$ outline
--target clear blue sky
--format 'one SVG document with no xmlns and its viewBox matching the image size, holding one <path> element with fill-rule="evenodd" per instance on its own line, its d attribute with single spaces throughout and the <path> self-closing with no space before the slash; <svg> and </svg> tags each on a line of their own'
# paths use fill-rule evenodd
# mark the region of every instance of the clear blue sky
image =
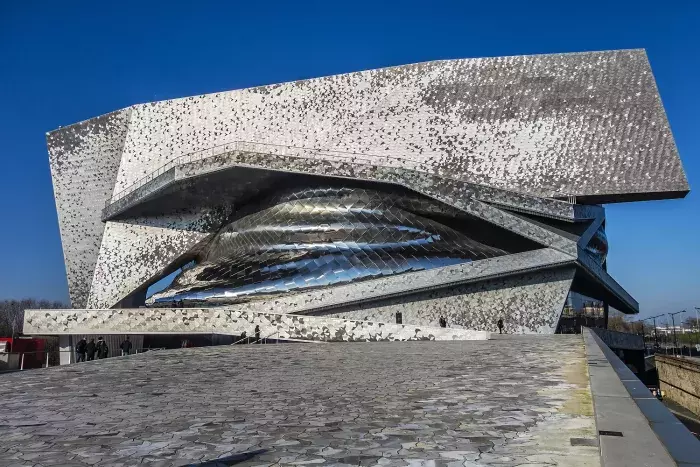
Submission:
<svg viewBox="0 0 700 467">
<path fill-rule="evenodd" d="M 180 97 L 352 71 L 436 59 L 632 48 L 647 50 L 691 186 L 700 175 L 699 143 L 700 1 L 530 2 L 353 1 L 207 2 L 149 1 L 87 2 L 1 0 L 0 5 L 0 237 L 4 257 L 0 269 L 0 299 L 26 297 L 67 300 L 68 296 L 44 132 L 136 103 Z M 607 206 L 610 273 L 640 301 L 643 315 L 700 306 L 700 197 L 692 192 L 686 199 Z"/>
</svg>

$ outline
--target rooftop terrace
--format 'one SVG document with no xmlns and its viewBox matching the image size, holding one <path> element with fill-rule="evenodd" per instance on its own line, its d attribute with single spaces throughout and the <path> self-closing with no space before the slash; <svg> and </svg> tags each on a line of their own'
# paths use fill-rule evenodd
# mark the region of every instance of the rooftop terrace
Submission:
<svg viewBox="0 0 700 467">
<path fill-rule="evenodd" d="M 448 466 L 498 465 L 502 466 L 533 465 L 601 466 L 601 457 L 589 375 L 591 357 L 598 376 L 607 370 L 598 355 L 587 356 L 583 336 L 519 336 L 487 341 L 308 344 L 226 346 L 164 351 L 5 375 L 0 380 L 0 465 L 196 465 L 425 465 Z M 668 454 L 662 448 L 655 465 L 667 465 Z M 609 397 L 615 397 L 614 386 L 608 385 Z M 635 449 L 634 439 L 627 439 L 630 449 Z M 219 458 L 229 459 L 218 464 L 211 462 Z"/>
</svg>

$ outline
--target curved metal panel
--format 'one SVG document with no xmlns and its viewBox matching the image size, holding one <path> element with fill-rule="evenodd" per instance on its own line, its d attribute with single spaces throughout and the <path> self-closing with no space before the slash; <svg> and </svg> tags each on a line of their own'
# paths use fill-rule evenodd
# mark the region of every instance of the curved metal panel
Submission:
<svg viewBox="0 0 700 467">
<path fill-rule="evenodd" d="M 505 255 L 506 251 L 475 241 L 465 234 L 426 216 L 452 216 L 451 208 L 427 199 L 354 188 L 321 188 L 295 191 L 276 197 L 265 208 L 237 219 L 220 230 L 195 264 L 182 272 L 166 290 L 153 296 L 148 302 L 155 305 L 177 301 L 239 300 L 245 297 L 282 293 L 315 287 L 321 287 Z"/>
</svg>

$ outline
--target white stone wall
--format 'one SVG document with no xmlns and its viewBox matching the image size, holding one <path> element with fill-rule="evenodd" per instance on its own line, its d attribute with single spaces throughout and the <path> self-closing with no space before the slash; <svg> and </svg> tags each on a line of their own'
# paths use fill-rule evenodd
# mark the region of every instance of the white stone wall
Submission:
<svg viewBox="0 0 700 467">
<path fill-rule="evenodd" d="M 299 339 L 330 342 L 339 341 L 453 340 L 483 340 L 489 338 L 489 333 L 450 328 L 437 328 L 408 325 L 401 325 L 320 317 L 239 311 L 223 308 L 213 308 L 201 309 L 190 308 L 186 309 L 119 309 L 97 310 L 26 310 L 24 330 L 26 334 L 58 335 L 72 334 L 138 334 L 161 333 L 182 334 L 211 333 L 239 335 L 243 332 L 253 338 L 256 325 L 260 327 L 260 337 Z"/>
</svg>

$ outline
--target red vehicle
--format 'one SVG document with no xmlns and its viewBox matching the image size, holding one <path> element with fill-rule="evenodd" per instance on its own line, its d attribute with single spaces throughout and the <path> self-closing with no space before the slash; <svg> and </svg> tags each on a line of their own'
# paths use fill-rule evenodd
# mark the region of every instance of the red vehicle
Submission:
<svg viewBox="0 0 700 467">
<path fill-rule="evenodd" d="M 38 368 L 45 366 L 46 358 L 46 341 L 42 339 L 27 337 L 21 337 L 17 338 L 0 338 L 0 370 L 8 370 Z"/>
</svg>

